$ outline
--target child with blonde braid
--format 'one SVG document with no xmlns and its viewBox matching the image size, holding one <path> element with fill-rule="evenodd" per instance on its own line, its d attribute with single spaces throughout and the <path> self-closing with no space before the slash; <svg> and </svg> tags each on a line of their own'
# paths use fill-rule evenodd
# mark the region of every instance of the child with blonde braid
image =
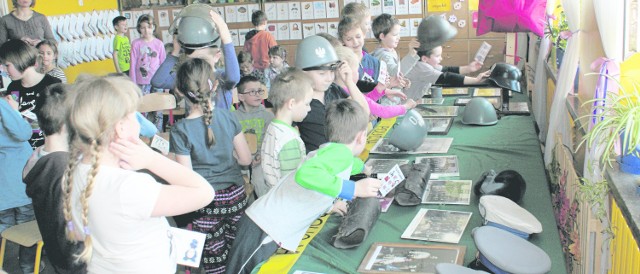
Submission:
<svg viewBox="0 0 640 274">
<path fill-rule="evenodd" d="M 70 159 L 63 183 L 63 212 L 67 225 L 67 237 L 72 241 L 84 240 L 84 249 L 75 258 L 87 263 L 88 273 L 176 273 L 176 254 L 172 254 L 172 243 L 168 233 L 169 225 L 165 217 L 187 213 L 210 203 L 214 196 L 214 190 L 200 175 L 152 150 L 139 139 L 139 127 L 135 112 L 140 100 L 141 92 L 137 85 L 124 77 L 102 77 L 87 79 L 77 82 L 71 91 L 67 121 L 70 137 Z M 150 175 L 134 171 L 144 168 L 166 181 L 168 185 L 158 183 Z"/>
<path fill-rule="evenodd" d="M 205 242 L 202 260 L 206 273 L 224 273 L 229 250 L 236 234 L 236 224 L 244 212 L 247 202 L 240 165 L 245 166 L 251 164 L 252 158 L 251 153 L 243 133 L 241 125 L 236 117 L 226 109 L 214 108 L 210 102 L 217 85 L 212 68 L 205 60 L 194 58 L 186 61 L 178 68 L 176 86 L 177 91 L 184 95 L 191 107 L 191 112 L 187 117 L 174 125 L 170 135 L 170 151 L 176 154 L 176 161 L 202 175 L 216 190 L 216 200 L 195 212 L 192 222 L 192 230 L 209 234 Z"/>
</svg>

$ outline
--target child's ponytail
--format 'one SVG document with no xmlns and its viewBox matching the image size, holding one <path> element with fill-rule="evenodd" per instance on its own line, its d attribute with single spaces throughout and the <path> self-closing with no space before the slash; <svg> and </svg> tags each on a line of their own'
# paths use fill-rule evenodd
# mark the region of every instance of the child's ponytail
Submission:
<svg viewBox="0 0 640 274">
<path fill-rule="evenodd" d="M 214 117 L 211 99 L 212 93 L 216 90 L 218 82 L 214 80 L 213 68 L 205 60 L 197 58 L 191 58 L 179 66 L 177 73 L 177 89 L 193 104 L 197 104 L 203 110 L 203 120 L 207 129 L 205 137 L 206 143 L 208 147 L 214 146 L 216 142 L 214 133 L 211 127 L 211 123 Z"/>
</svg>

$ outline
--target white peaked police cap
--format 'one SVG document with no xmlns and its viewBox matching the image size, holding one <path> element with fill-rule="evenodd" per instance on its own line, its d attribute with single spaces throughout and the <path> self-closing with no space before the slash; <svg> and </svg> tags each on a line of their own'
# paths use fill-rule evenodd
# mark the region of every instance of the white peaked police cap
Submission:
<svg viewBox="0 0 640 274">
<path fill-rule="evenodd" d="M 526 239 L 531 234 L 542 232 L 542 226 L 538 219 L 525 209 L 506 197 L 495 195 L 485 195 L 480 198 L 479 211 L 484 220 L 484 224 L 498 227 L 513 233 Z M 512 230 L 518 231 L 527 235 L 520 235 Z M 506 229 L 508 228 L 513 230 Z"/>
</svg>

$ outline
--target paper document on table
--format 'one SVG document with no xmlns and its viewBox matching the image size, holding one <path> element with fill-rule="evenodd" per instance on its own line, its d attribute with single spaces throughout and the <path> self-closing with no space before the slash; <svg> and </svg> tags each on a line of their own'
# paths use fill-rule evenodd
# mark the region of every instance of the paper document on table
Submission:
<svg viewBox="0 0 640 274">
<path fill-rule="evenodd" d="M 492 46 L 485 41 L 483 41 L 483 43 L 480 47 L 476 53 L 475 57 L 475 61 L 476 60 L 481 63 L 485 63 L 484 62 L 487 56 L 490 51 Z"/>
<path fill-rule="evenodd" d="M 382 198 L 383 197 L 384 197 L 394 188 L 401 182 L 405 179 L 405 178 L 402 172 L 397 164 L 381 179 L 383 183 L 380 189 L 379 190 Z"/>
</svg>

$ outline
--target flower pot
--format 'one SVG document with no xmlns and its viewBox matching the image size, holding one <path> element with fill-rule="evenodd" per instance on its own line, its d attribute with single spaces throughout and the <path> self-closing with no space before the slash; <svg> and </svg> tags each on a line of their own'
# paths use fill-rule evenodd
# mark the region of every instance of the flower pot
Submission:
<svg viewBox="0 0 640 274">
<path fill-rule="evenodd" d="M 625 142 L 624 137 L 624 131 L 620 136 L 620 141 L 622 154 L 616 159 L 620 166 L 620 170 L 626 173 L 640 175 L 640 158 L 637 156 L 640 155 L 640 145 L 635 147 L 635 151 L 630 152 L 628 146 Z"/>
<path fill-rule="evenodd" d="M 560 48 L 561 47 L 556 47 L 556 62 L 557 68 L 559 71 L 562 61 L 563 57 L 565 52 L 564 49 Z"/>
</svg>

